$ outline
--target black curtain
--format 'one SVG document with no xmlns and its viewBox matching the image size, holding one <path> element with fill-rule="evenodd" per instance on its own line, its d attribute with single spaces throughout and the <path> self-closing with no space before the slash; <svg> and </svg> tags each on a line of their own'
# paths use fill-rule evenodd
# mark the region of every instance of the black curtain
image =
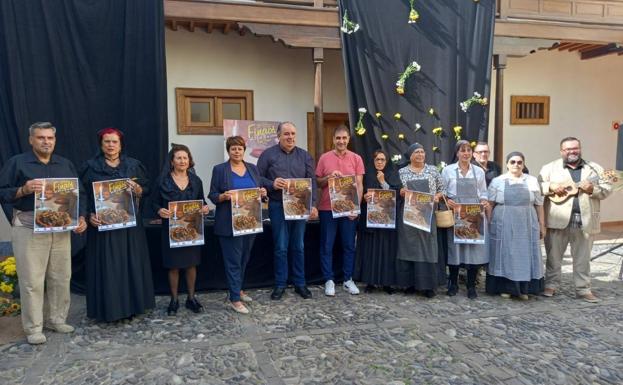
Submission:
<svg viewBox="0 0 623 385">
<path fill-rule="evenodd" d="M 617 153 L 616 158 L 616 169 L 619 170 L 623 170 L 623 128 L 619 128 L 618 131 Z"/>
<path fill-rule="evenodd" d="M 149 0 L 1 0 L 0 5 L 0 138 L 0 168 L 11 156 L 30 149 L 28 142 L 28 127 L 35 121 L 51 121 L 57 128 L 57 143 L 55 152 L 72 160 L 77 167 L 85 160 L 93 156 L 98 149 L 96 133 L 101 128 L 112 126 L 120 128 L 125 132 L 124 151 L 127 155 L 137 158 L 146 164 L 152 178 L 156 178 L 164 159 L 167 143 L 166 86 L 163 1 Z"/>
<path fill-rule="evenodd" d="M 360 30 L 351 34 L 342 33 L 343 54 L 350 107 L 350 119 L 353 129 L 358 119 L 358 108 L 364 108 L 368 110 L 363 121 L 367 131 L 362 137 L 353 133 L 356 151 L 363 156 L 367 167 L 372 167 L 372 152 L 381 147 L 392 156 L 404 153 L 408 145 L 416 141 L 424 145 L 427 153 L 427 164 L 452 161 L 455 140 L 453 127 L 459 125 L 463 127 L 461 138 L 471 141 L 486 140 L 488 132 L 488 106 L 475 105 L 465 114 L 458 105 L 476 92 L 489 98 L 495 7 L 494 0 L 467 1 L 456 0 L 415 1 L 415 8 L 420 16 L 416 23 L 408 24 L 409 0 L 339 0 L 340 20 L 346 10 L 350 20 L 359 24 Z M 421 65 L 421 70 L 410 77 L 406 84 L 405 95 L 397 95 L 395 84 L 401 72 L 414 60 Z M 431 130 L 436 127 L 443 127 L 442 138 L 435 137 Z M 399 121 L 394 118 L 395 112 L 401 114 Z M 434 116 L 429 113 L 429 108 L 434 108 Z M 375 116 L 376 112 L 382 113 L 380 119 Z M 422 126 L 416 130 L 416 123 Z"/>
</svg>

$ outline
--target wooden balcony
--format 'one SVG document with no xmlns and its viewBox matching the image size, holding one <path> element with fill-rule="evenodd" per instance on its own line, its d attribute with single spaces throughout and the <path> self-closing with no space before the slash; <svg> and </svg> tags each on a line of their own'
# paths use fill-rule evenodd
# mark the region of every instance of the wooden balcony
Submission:
<svg viewBox="0 0 623 385">
<path fill-rule="evenodd" d="M 572 41 L 599 42 L 604 43 L 623 42 L 623 0 L 497 0 L 496 36 L 504 36 L 537 38 Z"/>
</svg>

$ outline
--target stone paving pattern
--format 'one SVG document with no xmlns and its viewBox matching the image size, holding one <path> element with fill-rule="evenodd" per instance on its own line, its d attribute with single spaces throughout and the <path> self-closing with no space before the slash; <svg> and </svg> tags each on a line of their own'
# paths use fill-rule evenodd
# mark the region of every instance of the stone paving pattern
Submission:
<svg viewBox="0 0 623 385">
<path fill-rule="evenodd" d="M 398 385 L 403 384 L 623 384 L 623 282 L 618 279 L 621 256 L 609 254 L 592 263 L 594 290 L 604 301 L 592 305 L 576 299 L 571 285 L 570 260 L 565 260 L 563 292 L 552 298 L 532 297 L 526 302 L 486 295 L 480 286 L 478 300 L 467 300 L 463 286 L 458 296 L 449 299 L 440 289 L 438 297 L 431 299 L 416 295 L 374 293 L 351 296 L 339 286 L 335 298 L 325 297 L 321 286 L 312 286 L 313 300 L 302 300 L 290 288 L 281 302 L 271 302 L 269 289 L 249 291 L 254 299 L 249 316 L 239 315 L 225 307 L 225 292 L 202 293 L 198 297 L 207 310 L 198 316 L 182 308 L 176 317 L 166 317 L 167 296 L 157 298 L 157 309 L 144 316 L 111 324 L 97 324 L 85 318 L 85 297 L 73 296 L 70 323 L 76 326 L 76 332 L 70 335 L 47 333 L 48 343 L 42 346 L 30 346 L 24 340 L 0 347 L 0 384 L 280 384 Z M 595 246 L 595 253 L 609 245 Z"/>
</svg>

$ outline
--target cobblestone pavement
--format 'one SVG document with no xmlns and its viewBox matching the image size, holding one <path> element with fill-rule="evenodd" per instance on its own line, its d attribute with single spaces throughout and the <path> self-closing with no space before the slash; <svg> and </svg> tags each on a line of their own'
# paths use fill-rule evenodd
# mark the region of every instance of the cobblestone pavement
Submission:
<svg viewBox="0 0 623 385">
<path fill-rule="evenodd" d="M 198 316 L 182 308 L 176 317 L 167 317 L 164 310 L 169 298 L 158 297 L 156 310 L 144 316 L 113 324 L 97 324 L 85 319 L 85 297 L 73 296 L 70 321 L 77 328 L 72 335 L 48 334 L 48 344 L 33 347 L 22 341 L 0 347 L 0 384 L 349 384 L 506 384 L 623 384 L 623 282 L 617 279 L 622 257 L 609 253 L 592 264 L 594 290 L 604 301 L 592 305 L 575 298 L 571 285 L 570 260 L 565 260 L 563 290 L 553 298 L 532 297 L 526 302 L 485 295 L 480 287 L 478 300 L 467 300 L 463 287 L 458 296 L 449 298 L 441 294 L 431 300 L 417 295 L 375 293 L 352 296 L 339 287 L 335 298 L 324 297 L 321 286 L 312 287 L 313 300 L 301 300 L 290 288 L 281 302 L 271 302 L 268 289 L 249 291 L 254 299 L 249 316 L 239 315 L 225 308 L 225 292 L 201 294 L 199 298 L 207 310 Z M 593 254 L 609 246 L 597 245 Z"/>
</svg>

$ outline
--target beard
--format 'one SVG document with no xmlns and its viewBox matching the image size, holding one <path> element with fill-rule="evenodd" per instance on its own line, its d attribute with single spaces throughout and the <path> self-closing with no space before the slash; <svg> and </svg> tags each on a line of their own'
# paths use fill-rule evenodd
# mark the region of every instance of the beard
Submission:
<svg viewBox="0 0 623 385">
<path fill-rule="evenodd" d="M 573 164 L 577 163 L 581 158 L 581 155 L 579 154 L 570 154 L 566 157 L 565 161 L 566 163 Z"/>
</svg>

